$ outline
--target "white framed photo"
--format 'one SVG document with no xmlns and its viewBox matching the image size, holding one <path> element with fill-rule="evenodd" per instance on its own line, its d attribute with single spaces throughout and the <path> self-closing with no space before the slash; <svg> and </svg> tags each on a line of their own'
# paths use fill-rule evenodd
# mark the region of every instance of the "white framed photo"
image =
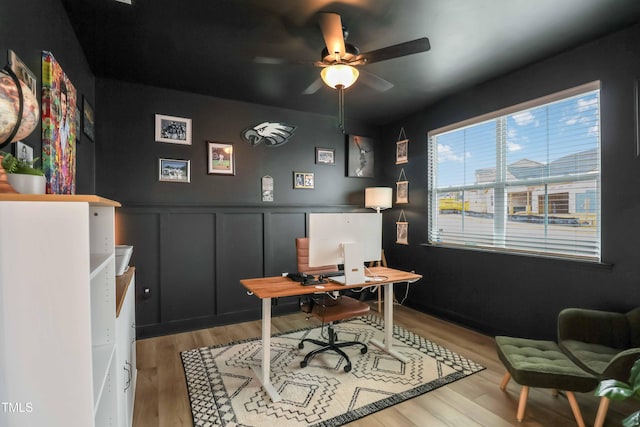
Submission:
<svg viewBox="0 0 640 427">
<path fill-rule="evenodd" d="M 190 183 L 190 175 L 191 169 L 190 164 L 190 160 L 184 160 L 160 158 L 159 161 L 159 181 L 166 182 Z"/>
<path fill-rule="evenodd" d="M 164 115 L 156 114 L 155 117 L 155 141 L 158 142 L 178 144 L 188 145 L 192 144 L 192 119 Z"/>
<path fill-rule="evenodd" d="M 208 151 L 208 174 L 212 174 L 235 175 L 235 158 L 232 144 L 218 143 L 207 141 Z"/>
</svg>

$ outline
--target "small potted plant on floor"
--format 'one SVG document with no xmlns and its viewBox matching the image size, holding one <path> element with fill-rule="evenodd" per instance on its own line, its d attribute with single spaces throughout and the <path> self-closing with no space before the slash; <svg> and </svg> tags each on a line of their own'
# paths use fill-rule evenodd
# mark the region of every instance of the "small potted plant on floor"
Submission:
<svg viewBox="0 0 640 427">
<path fill-rule="evenodd" d="M 632 368 L 628 383 L 612 379 L 605 380 L 601 381 L 594 394 L 601 397 L 606 397 L 612 400 L 625 400 L 629 398 L 634 398 L 640 400 L 640 359 L 637 359 Z M 621 422 L 624 427 L 640 427 L 640 410 L 630 415 Z"/>
<path fill-rule="evenodd" d="M 34 166 L 38 159 L 38 157 L 32 161 L 26 161 L 19 159 L 11 154 L 4 152 L 0 152 L 0 158 L 2 158 L 2 166 L 5 170 L 7 174 L 7 179 L 9 183 L 17 192 L 27 194 L 44 194 L 46 189 L 46 182 L 44 174 L 41 168 Z"/>
</svg>

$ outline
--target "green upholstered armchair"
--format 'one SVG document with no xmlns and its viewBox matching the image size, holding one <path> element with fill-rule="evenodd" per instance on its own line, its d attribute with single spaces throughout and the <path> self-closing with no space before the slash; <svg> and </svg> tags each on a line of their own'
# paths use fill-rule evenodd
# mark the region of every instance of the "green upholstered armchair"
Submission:
<svg viewBox="0 0 640 427">
<path fill-rule="evenodd" d="M 569 356 L 575 363 L 601 380 L 606 379 L 627 380 L 632 366 L 640 356 L 640 306 L 626 313 L 621 313 L 575 308 L 569 308 L 561 311 L 558 318 L 558 343 L 563 352 Z"/>
<path fill-rule="evenodd" d="M 632 366 L 640 357 L 640 306 L 626 313 L 621 313 L 574 308 L 563 309 L 560 313 L 558 319 L 558 343 L 563 352 L 582 368 L 602 381 L 612 379 L 625 382 L 629 379 Z M 610 399 L 602 395 L 596 418 L 594 427 L 603 427 Z"/>
</svg>

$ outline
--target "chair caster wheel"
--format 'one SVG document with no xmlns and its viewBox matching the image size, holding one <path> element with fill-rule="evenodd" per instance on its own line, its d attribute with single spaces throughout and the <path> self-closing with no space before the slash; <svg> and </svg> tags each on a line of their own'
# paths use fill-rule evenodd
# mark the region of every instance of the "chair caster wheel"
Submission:
<svg viewBox="0 0 640 427">
<path fill-rule="evenodd" d="M 299 350 L 300 349 L 303 349 L 304 347 L 304 343 L 300 342 L 298 345 Z"/>
<path fill-rule="evenodd" d="M 346 373 L 350 372 L 352 368 L 351 364 L 349 364 L 344 367 L 344 372 Z"/>
<path fill-rule="evenodd" d="M 303 368 L 305 368 L 307 366 L 307 362 L 303 361 L 300 362 L 300 367 Z"/>
<path fill-rule="evenodd" d="M 362 347 L 360 351 L 361 353 L 362 354 L 366 354 L 368 350 L 368 348 L 367 347 L 363 347 L 363 349 Z"/>
</svg>

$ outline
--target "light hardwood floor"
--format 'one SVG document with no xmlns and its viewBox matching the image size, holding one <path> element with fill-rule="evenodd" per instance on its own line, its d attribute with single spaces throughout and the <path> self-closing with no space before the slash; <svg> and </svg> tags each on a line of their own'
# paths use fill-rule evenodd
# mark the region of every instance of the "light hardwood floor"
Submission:
<svg viewBox="0 0 640 427">
<path fill-rule="evenodd" d="M 544 426 L 559 427 L 576 425 L 568 402 L 564 394 L 554 398 L 549 390 L 531 389 L 524 420 L 520 423 L 515 419 L 520 387 L 512 380 L 504 393 L 498 388 L 505 371 L 496 354 L 493 338 L 402 306 L 395 306 L 394 317 L 397 324 L 450 349 L 485 366 L 485 370 L 415 398 L 391 407 L 349 424 L 356 427 L 465 426 L 488 426 L 492 427 L 511 426 L 533 427 Z M 183 369 L 179 353 L 192 348 L 221 344 L 261 336 L 260 320 L 141 340 L 137 341 L 137 357 L 138 375 L 134 415 L 134 427 L 168 427 L 193 426 Z M 303 312 L 274 318 L 272 324 L 273 333 L 314 326 L 318 323 L 313 319 L 306 320 Z M 640 408 L 637 400 L 611 403 L 605 426 L 622 426 L 621 421 L 630 413 Z M 599 400 L 590 393 L 575 393 L 587 425 L 593 425 Z"/>
</svg>

